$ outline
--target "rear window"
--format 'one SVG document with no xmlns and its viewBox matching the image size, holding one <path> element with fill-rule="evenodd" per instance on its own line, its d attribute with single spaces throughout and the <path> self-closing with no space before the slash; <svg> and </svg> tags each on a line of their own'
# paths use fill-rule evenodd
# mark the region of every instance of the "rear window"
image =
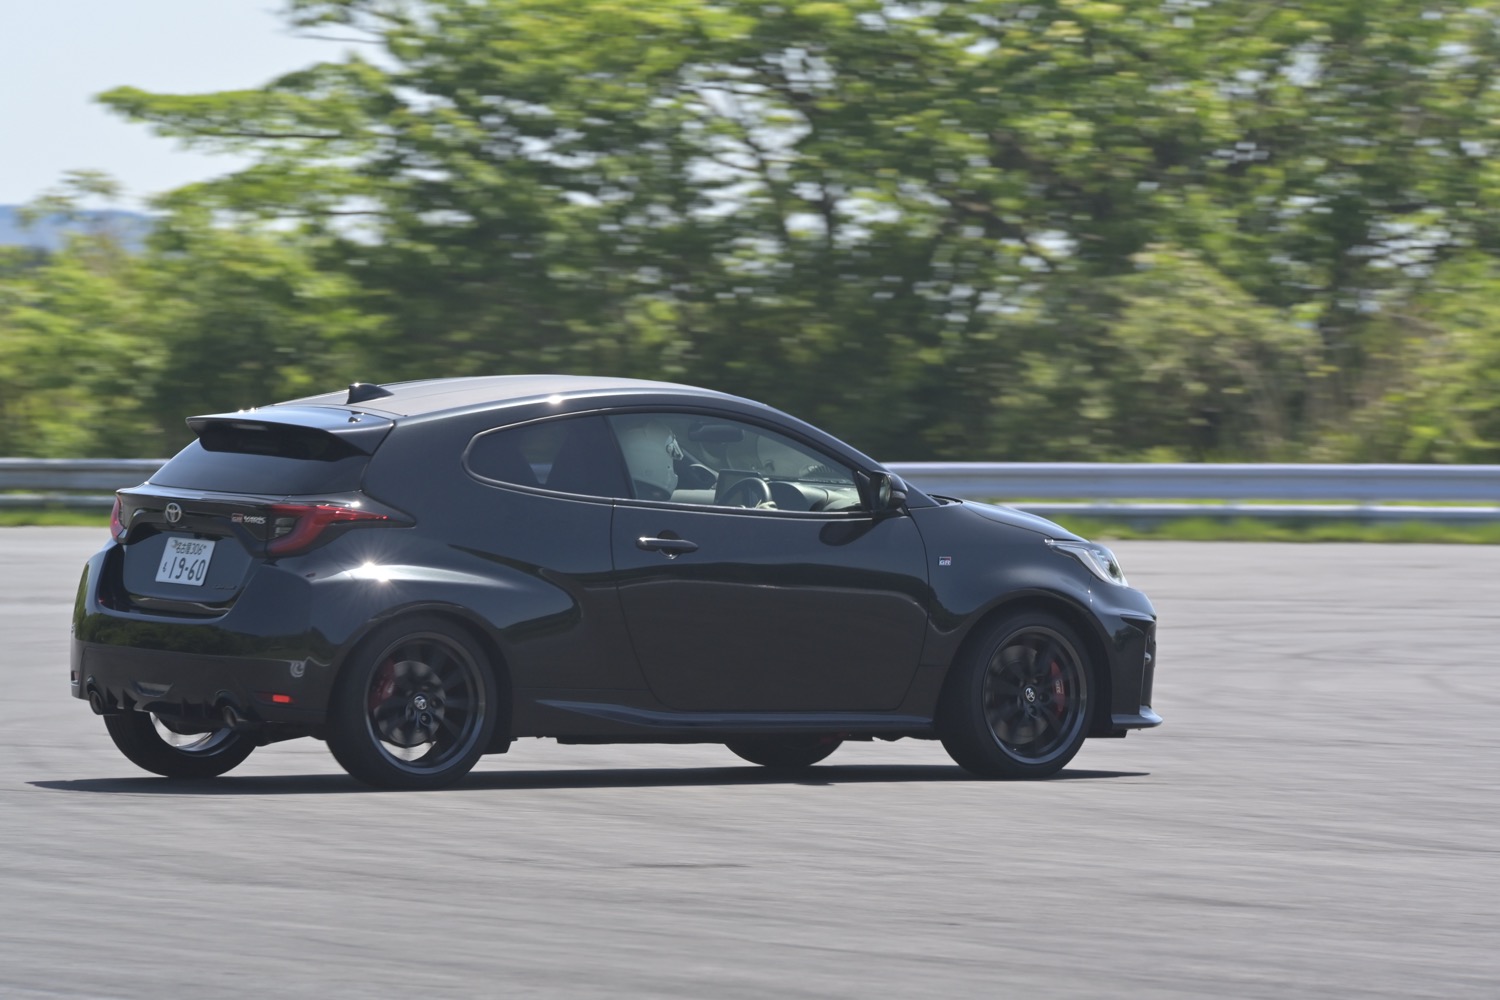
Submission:
<svg viewBox="0 0 1500 1000">
<path fill-rule="evenodd" d="M 348 492 L 359 488 L 369 456 L 342 446 L 328 435 L 319 435 L 333 442 L 331 446 L 320 448 L 303 436 L 290 438 L 285 454 L 276 454 L 264 435 L 254 440 L 255 451 L 209 450 L 200 439 L 187 446 L 150 478 L 152 485 L 219 492 L 271 495 L 299 495 Z M 221 440 L 210 443 L 221 446 L 227 442 Z"/>
</svg>

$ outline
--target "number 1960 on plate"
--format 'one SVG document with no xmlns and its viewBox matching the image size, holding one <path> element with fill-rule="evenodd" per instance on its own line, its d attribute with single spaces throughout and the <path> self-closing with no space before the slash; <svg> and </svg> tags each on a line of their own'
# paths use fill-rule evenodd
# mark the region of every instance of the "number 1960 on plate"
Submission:
<svg viewBox="0 0 1500 1000">
<path fill-rule="evenodd" d="M 204 584 L 216 542 L 198 539 L 169 536 L 162 559 L 155 577 L 155 581 L 194 586 L 200 586 Z"/>
</svg>

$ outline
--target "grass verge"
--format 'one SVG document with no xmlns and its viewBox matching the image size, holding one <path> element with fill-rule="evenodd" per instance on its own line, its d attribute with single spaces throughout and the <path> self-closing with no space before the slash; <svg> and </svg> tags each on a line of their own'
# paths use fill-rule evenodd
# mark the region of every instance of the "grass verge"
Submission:
<svg viewBox="0 0 1500 1000">
<path fill-rule="evenodd" d="M 108 530 L 110 515 L 108 511 L 75 510 L 63 508 L 39 508 L 31 509 L 0 509 L 0 526 L 74 526 L 97 527 Z"/>
</svg>

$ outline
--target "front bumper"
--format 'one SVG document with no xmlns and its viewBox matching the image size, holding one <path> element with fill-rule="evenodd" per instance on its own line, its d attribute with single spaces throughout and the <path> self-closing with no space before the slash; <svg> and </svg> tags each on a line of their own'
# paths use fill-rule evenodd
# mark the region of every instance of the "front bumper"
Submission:
<svg viewBox="0 0 1500 1000">
<path fill-rule="evenodd" d="M 1112 713 L 1111 720 L 1113 728 L 1123 734 L 1123 730 L 1151 728 L 1158 726 L 1163 722 L 1162 718 L 1151 709 L 1150 705 L 1142 705 L 1137 713 Z"/>
<path fill-rule="evenodd" d="M 1112 635 L 1112 679 L 1113 685 L 1109 731 L 1105 735 L 1123 736 L 1128 730 L 1150 728 L 1160 725 L 1163 720 L 1151 707 L 1156 656 L 1155 619 L 1125 613 L 1113 619 L 1117 625 Z"/>
</svg>

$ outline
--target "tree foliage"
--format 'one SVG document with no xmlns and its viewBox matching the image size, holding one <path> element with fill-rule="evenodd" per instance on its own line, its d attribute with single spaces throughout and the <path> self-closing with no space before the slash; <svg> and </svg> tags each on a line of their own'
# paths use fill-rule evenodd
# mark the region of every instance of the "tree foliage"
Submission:
<svg viewBox="0 0 1500 1000">
<path fill-rule="evenodd" d="M 981 0 L 911 4 L 785 0 L 291 0 L 286 15 L 300 29 L 359 38 L 353 55 L 288 74 L 256 90 L 168 96 L 122 87 L 101 98 L 116 111 L 188 146 L 253 154 L 252 167 L 167 196 L 168 225 L 129 284 L 151 304 L 141 321 L 163 344 L 161 385 L 195 388 L 153 399 L 150 420 L 166 422 L 168 409 L 244 405 L 340 381 L 535 370 L 606 372 L 687 380 L 772 401 L 888 458 L 1468 458 L 1494 454 L 1493 374 L 1497 224 L 1497 10 L 1448 0 L 1153 0 Z"/>
<path fill-rule="evenodd" d="M 183 208 L 159 225 L 144 255 L 127 254 L 108 227 L 78 233 L 63 251 L 51 257 L 11 248 L 0 260 L 0 453 L 17 456 L 163 455 L 191 438 L 182 420 L 187 414 L 231 409 L 326 389 L 356 362 L 363 336 L 379 332 L 381 317 L 362 308 L 352 281 L 337 272 L 318 269 L 305 249 L 278 235 L 211 225 L 205 214 Z M 90 191 L 75 183 L 40 199 L 34 210 L 43 214 L 78 213 L 78 199 Z"/>
</svg>

